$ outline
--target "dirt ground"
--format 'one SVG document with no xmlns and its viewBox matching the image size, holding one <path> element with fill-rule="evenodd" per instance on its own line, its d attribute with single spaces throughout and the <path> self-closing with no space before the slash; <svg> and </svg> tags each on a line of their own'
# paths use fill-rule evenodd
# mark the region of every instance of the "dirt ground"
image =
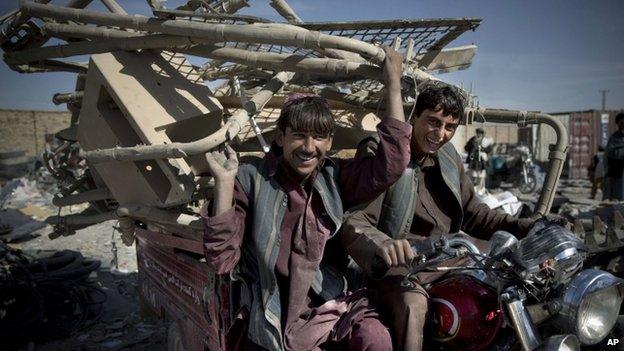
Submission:
<svg viewBox="0 0 624 351">
<path fill-rule="evenodd" d="M 20 350 L 38 350 L 45 351 L 68 350 L 142 350 L 158 351 L 167 349 L 167 326 L 150 315 L 141 311 L 138 291 L 136 254 L 134 246 L 128 247 L 123 244 L 118 233 L 113 230 L 116 221 L 104 222 L 78 230 L 74 235 L 60 237 L 52 241 L 48 236 L 53 230 L 51 226 L 47 225 L 42 221 L 48 216 L 57 214 L 58 210 L 51 204 L 51 197 L 39 191 L 34 183 L 27 183 L 17 189 L 13 197 L 0 212 L 0 225 L 10 225 L 15 232 L 35 230 L 29 235 L 10 243 L 9 246 L 37 255 L 42 255 L 63 250 L 74 250 L 82 253 L 85 258 L 95 259 L 101 262 L 100 268 L 91 274 L 90 278 L 107 295 L 100 319 L 65 339 L 27 344 Z M 76 206 L 62 210 L 64 214 L 80 212 L 84 207 Z M 32 330 L 34 339 L 37 331 Z"/>
</svg>

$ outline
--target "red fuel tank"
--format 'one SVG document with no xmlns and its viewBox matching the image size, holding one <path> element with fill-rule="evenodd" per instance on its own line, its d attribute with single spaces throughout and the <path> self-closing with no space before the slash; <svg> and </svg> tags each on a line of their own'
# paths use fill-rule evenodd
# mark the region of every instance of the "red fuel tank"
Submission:
<svg viewBox="0 0 624 351">
<path fill-rule="evenodd" d="M 460 350 L 481 350 L 490 344 L 500 329 L 503 321 L 503 316 L 498 301 L 496 292 L 491 288 L 473 277 L 465 275 L 453 275 L 433 284 L 429 290 L 430 300 L 428 324 L 427 328 L 428 334 L 438 343 L 443 343 L 445 349 L 452 348 Z"/>
</svg>

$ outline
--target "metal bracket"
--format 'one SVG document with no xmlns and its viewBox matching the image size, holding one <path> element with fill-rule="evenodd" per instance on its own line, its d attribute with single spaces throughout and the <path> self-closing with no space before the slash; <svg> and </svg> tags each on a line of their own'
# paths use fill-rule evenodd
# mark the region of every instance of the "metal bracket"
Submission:
<svg viewBox="0 0 624 351">
<path fill-rule="evenodd" d="M 238 77 L 233 77 L 233 82 L 234 86 L 238 93 L 241 103 L 242 108 L 247 112 L 249 118 L 250 124 L 264 152 L 267 153 L 270 151 L 270 147 L 264 138 L 262 132 L 257 123 L 254 116 L 258 111 L 250 111 L 248 101 L 245 95 L 244 89 L 240 83 Z"/>
</svg>

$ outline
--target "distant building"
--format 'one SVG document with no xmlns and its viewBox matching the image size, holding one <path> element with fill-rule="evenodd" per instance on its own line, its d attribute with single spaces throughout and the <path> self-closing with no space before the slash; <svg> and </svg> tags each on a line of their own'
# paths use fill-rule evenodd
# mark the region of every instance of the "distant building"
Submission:
<svg viewBox="0 0 624 351">
<path fill-rule="evenodd" d="M 46 134 L 52 134 L 68 127 L 70 123 L 71 113 L 66 111 L 15 110 L 7 109 L 0 109 L 0 152 L 13 151 L 20 150 L 25 151 L 27 156 L 41 156 L 44 147 Z"/>
</svg>

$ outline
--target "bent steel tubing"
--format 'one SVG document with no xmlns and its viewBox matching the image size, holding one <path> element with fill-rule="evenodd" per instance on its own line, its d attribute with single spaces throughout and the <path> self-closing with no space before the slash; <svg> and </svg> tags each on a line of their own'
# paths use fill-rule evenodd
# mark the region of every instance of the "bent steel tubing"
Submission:
<svg viewBox="0 0 624 351">
<path fill-rule="evenodd" d="M 562 172 L 569 145 L 569 139 L 568 132 L 562 122 L 555 117 L 547 114 L 514 110 L 506 110 L 479 108 L 466 108 L 467 123 L 472 123 L 476 116 L 489 122 L 508 123 L 514 123 L 520 126 L 525 126 L 529 124 L 546 124 L 552 127 L 556 134 L 556 143 L 550 145 L 549 158 L 549 167 L 535 211 L 535 215 L 544 216 L 549 213 L 553 203 L 557 184 Z"/>
<path fill-rule="evenodd" d="M 328 48 L 349 51 L 357 54 L 378 64 L 382 63 L 385 58 L 385 53 L 380 47 L 354 39 L 324 34 L 314 31 L 309 31 L 289 24 L 213 24 L 172 20 L 165 20 L 140 16 L 133 16 L 74 9 L 50 5 L 44 5 L 29 1 L 22 0 L 19 7 L 23 13 L 38 17 L 51 18 L 58 20 L 64 20 L 108 26 L 114 26 L 136 30 L 157 32 L 174 35 L 200 37 L 216 41 L 233 41 L 260 44 L 270 44 L 292 46 L 316 50 Z"/>
<path fill-rule="evenodd" d="M 185 143 L 177 142 L 168 144 L 156 145 L 149 145 L 130 147 L 119 147 L 108 149 L 88 151 L 84 153 L 84 157 L 90 162 L 97 163 L 112 161 L 134 161 L 155 159 L 176 158 L 183 158 L 191 155 L 202 154 L 229 140 L 232 140 L 249 121 L 249 117 L 248 110 L 241 108 L 230 117 L 225 125 L 211 135 L 193 142 Z M 267 82 L 263 88 L 252 97 L 248 103 L 247 109 L 254 108 L 261 108 L 283 85 L 286 82 L 292 78 L 293 74 L 286 72 L 280 72 Z"/>
<path fill-rule="evenodd" d="M 116 210 L 92 215 L 77 214 L 62 216 L 51 216 L 45 219 L 45 222 L 51 225 L 55 225 L 59 224 L 71 227 L 73 226 L 88 225 L 99 223 L 110 220 L 118 220 L 124 218 L 130 218 L 144 220 L 150 220 L 159 223 L 171 225 L 178 225 L 188 227 L 194 230 L 201 231 L 203 228 L 201 217 L 181 213 L 177 213 L 152 207 L 133 204 L 121 206 Z"/>
</svg>

